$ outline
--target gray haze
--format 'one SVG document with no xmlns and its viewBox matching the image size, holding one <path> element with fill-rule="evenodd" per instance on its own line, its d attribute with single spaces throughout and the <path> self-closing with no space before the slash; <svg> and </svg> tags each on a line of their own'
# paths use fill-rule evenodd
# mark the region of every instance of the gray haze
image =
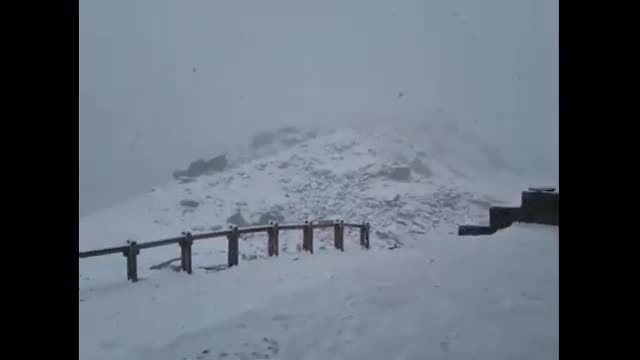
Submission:
<svg viewBox="0 0 640 360">
<path fill-rule="evenodd" d="M 442 109 L 462 127 L 472 130 L 511 156 L 540 164 L 557 177 L 558 155 L 558 0 L 314 0 L 80 0 L 80 210 L 82 215 L 148 190 L 152 185 L 167 182 L 172 171 L 197 158 L 213 156 L 234 142 L 244 142 L 257 130 L 283 124 L 404 123 L 420 122 Z M 397 95 L 401 90 L 406 95 L 399 102 Z"/>
</svg>

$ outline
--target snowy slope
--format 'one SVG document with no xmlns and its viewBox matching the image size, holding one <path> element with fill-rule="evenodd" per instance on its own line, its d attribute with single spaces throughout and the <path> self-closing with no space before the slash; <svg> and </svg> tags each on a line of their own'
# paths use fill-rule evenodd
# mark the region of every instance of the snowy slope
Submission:
<svg viewBox="0 0 640 360">
<path fill-rule="evenodd" d="M 193 275 L 171 271 L 170 266 L 152 270 L 154 266 L 177 259 L 179 252 L 177 245 L 142 251 L 138 259 L 139 283 L 126 282 L 124 257 L 117 255 L 80 260 L 80 359 L 392 359 L 511 359 L 552 359 L 558 356 L 557 228 L 518 225 L 490 237 L 461 238 L 454 235 L 458 224 L 486 222 L 491 203 L 517 203 L 525 183 L 508 167 L 496 167 L 495 154 L 488 154 L 471 142 L 437 141 L 438 132 L 418 133 L 342 130 L 306 138 L 303 142 L 232 157 L 232 167 L 221 173 L 173 181 L 140 197 L 80 219 L 80 251 L 124 244 L 127 239 L 147 241 L 180 235 L 182 231 L 201 232 L 228 226 L 229 217 L 239 212 L 248 223 L 258 223 L 263 215 L 280 216 L 285 224 L 338 218 L 372 223 L 371 250 L 359 249 L 356 231 L 346 233 L 344 254 L 332 249 L 332 231 L 316 231 L 315 255 L 299 253 L 300 232 L 282 232 L 280 257 L 266 258 L 266 235 L 245 236 L 240 245 L 240 266 L 219 272 L 215 267 L 226 263 L 226 240 L 200 240 L 193 245 Z M 410 177 L 393 176 L 395 167 L 411 167 Z"/>
<path fill-rule="evenodd" d="M 462 238 L 443 234 L 418 243 L 411 249 L 405 247 L 391 251 L 376 249 L 368 251 L 326 252 L 321 255 L 302 255 L 298 261 L 275 259 L 248 262 L 229 270 L 212 274 L 197 272 L 190 276 L 182 273 L 163 272 L 136 284 L 122 283 L 80 290 L 80 358 L 85 360 L 98 359 L 197 359 L 201 360 L 220 359 L 485 359 L 557 359 L 559 342 L 558 327 L 558 231 L 555 227 L 517 225 L 489 237 Z"/>
<path fill-rule="evenodd" d="M 232 168 L 221 173 L 194 178 L 193 182 L 173 181 L 140 197 L 80 219 L 80 251 L 123 245 L 126 240 L 148 241 L 177 236 L 183 231 L 204 232 L 228 226 L 227 219 L 238 212 L 249 224 L 259 223 L 262 215 L 280 216 L 282 223 L 301 223 L 307 220 L 344 219 L 351 222 L 369 221 L 372 225 L 371 244 L 377 248 L 413 247 L 415 243 L 430 238 L 429 234 L 437 229 L 454 234 L 457 224 L 486 222 L 488 206 L 493 203 L 517 201 L 523 185 L 503 171 L 500 177 L 490 175 L 491 160 L 476 149 L 461 154 L 447 148 L 465 149 L 469 147 L 448 144 L 444 149 L 434 140 L 418 146 L 396 132 L 367 132 L 351 130 L 340 130 L 309 138 L 294 146 L 237 160 Z M 108 281 L 122 281 L 124 268 L 122 256 L 86 259 L 80 262 L 81 286 Z M 225 264 L 226 242 L 220 239 L 197 242 L 194 248 L 194 265 L 204 267 Z M 142 251 L 140 258 L 140 273 L 143 278 L 154 275 L 151 266 L 177 257 L 177 246 Z M 240 247 L 241 261 L 264 257 L 266 242 L 263 235 L 245 236 Z M 282 236 L 282 255 L 297 255 L 296 246 L 301 236 L 298 232 L 285 232 Z M 320 251 L 331 247 L 332 231 L 318 231 L 316 248 Z M 389 176 L 393 167 L 412 166 L 410 178 L 400 179 Z M 356 245 L 357 233 L 347 233 L 347 247 Z M 463 157 L 468 160 L 465 164 L 455 160 Z M 198 206 L 185 206 L 185 200 Z"/>
</svg>

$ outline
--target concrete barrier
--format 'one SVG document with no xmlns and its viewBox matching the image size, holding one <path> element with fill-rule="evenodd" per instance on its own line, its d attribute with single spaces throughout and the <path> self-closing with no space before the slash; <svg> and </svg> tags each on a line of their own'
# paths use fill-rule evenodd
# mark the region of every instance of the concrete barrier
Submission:
<svg viewBox="0 0 640 360">
<path fill-rule="evenodd" d="M 554 191 L 533 191 L 529 190 L 522 193 L 521 214 L 521 221 L 527 223 L 533 223 L 559 226 L 559 193 Z"/>
<path fill-rule="evenodd" d="M 515 222 L 532 223 L 559 226 L 559 193 L 553 188 L 529 188 L 529 190 L 522 192 L 521 207 L 515 207 L 492 206 L 489 210 L 490 220 L 490 226 L 466 225 L 459 226 L 458 231 L 458 236 L 473 235 L 490 235 L 501 229 L 507 228 Z"/>
<path fill-rule="evenodd" d="M 458 229 L 458 236 L 471 236 L 490 235 L 496 233 L 497 229 L 490 226 L 470 225 L 461 225 Z"/>
<path fill-rule="evenodd" d="M 501 229 L 506 228 L 510 226 L 515 222 L 520 221 L 521 217 L 521 207 L 509 207 L 493 206 L 489 208 L 490 218 L 490 226 L 496 229 Z"/>
</svg>

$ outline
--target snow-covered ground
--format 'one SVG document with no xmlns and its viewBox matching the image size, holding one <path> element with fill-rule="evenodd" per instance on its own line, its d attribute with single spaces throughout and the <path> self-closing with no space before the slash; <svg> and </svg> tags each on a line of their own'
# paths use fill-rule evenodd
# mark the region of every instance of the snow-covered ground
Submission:
<svg viewBox="0 0 640 360">
<path fill-rule="evenodd" d="M 501 178 L 491 174 L 502 169 L 490 168 L 490 158 L 476 151 L 465 154 L 466 164 L 456 162 L 455 153 L 441 154 L 430 143 L 417 147 L 395 133 L 371 133 L 343 130 L 322 135 L 277 152 L 235 163 L 228 171 L 195 178 L 192 182 L 172 181 L 164 187 L 157 187 L 147 194 L 83 218 L 80 222 L 80 251 L 124 245 L 127 240 L 149 241 L 178 236 L 184 231 L 200 233 L 228 226 L 227 219 L 238 212 L 247 223 L 259 223 L 262 215 L 281 217 L 280 223 L 302 223 L 306 220 L 320 220 L 343 219 L 349 222 L 369 221 L 372 225 L 371 242 L 374 247 L 386 248 L 412 245 L 437 227 L 446 226 L 449 232 L 455 233 L 457 224 L 486 222 L 488 208 L 491 204 L 519 202 L 519 192 L 527 185 L 503 170 Z M 120 281 L 123 277 L 123 259 L 114 256 L 81 261 L 81 284 L 90 284 L 96 281 Z M 195 263 L 208 266 L 225 262 L 226 241 L 199 242 L 195 248 Z M 177 246 L 143 251 L 140 257 L 142 276 L 150 266 L 176 257 Z M 243 259 L 261 258 L 266 255 L 266 240 L 255 240 L 257 236 L 244 238 L 240 249 Z M 300 237 L 299 233 L 283 233 L 283 253 L 294 253 Z M 394 167 L 411 167 L 411 177 L 398 180 L 389 175 Z M 333 235 L 328 231 L 318 235 L 318 249 L 330 247 L 326 242 Z M 195 202 L 197 206 L 185 206 L 184 201 Z M 346 234 L 352 239 L 356 234 Z"/>
<path fill-rule="evenodd" d="M 279 258 L 266 258 L 266 235 L 245 236 L 240 243 L 240 266 L 222 271 L 209 270 L 226 262 L 226 240 L 200 240 L 194 244 L 194 274 L 177 273 L 168 268 L 150 269 L 180 256 L 178 246 L 142 250 L 137 262 L 141 281 L 133 284 L 126 281 L 124 256 L 116 255 L 80 260 L 80 359 L 429 359 L 448 358 L 465 359 L 545 359 L 558 357 L 558 274 L 557 228 L 519 225 L 490 237 L 455 237 L 457 224 L 486 222 L 490 204 L 519 202 L 520 191 L 529 185 L 518 172 L 496 160 L 496 155 L 467 142 L 434 141 L 440 136 L 412 134 L 425 142 L 411 141 L 396 132 L 342 130 L 319 134 L 286 147 L 234 157 L 228 171 L 187 180 L 176 180 L 135 199 L 80 219 L 80 251 L 123 245 L 126 240 L 148 241 L 177 236 L 183 231 L 204 232 L 227 226 L 232 214 L 252 224 L 277 216 L 281 223 L 300 223 L 305 220 L 344 219 L 350 222 L 370 221 L 372 250 L 359 249 L 357 231 L 346 233 L 344 254 L 332 249 L 332 231 L 316 231 L 315 255 L 301 254 L 298 250 L 301 232 L 282 232 Z M 393 171 L 403 167 L 412 169 L 409 177 Z"/>
<path fill-rule="evenodd" d="M 365 359 L 557 359 L 559 343 L 558 326 L 558 231 L 555 227 L 517 225 L 488 237 L 459 237 L 443 234 L 409 249 L 333 252 L 300 256 L 297 260 L 277 258 L 248 262 L 229 270 L 215 273 L 195 272 L 192 276 L 167 270 L 134 284 L 124 283 L 80 290 L 80 359 L 87 359 Z"/>
</svg>

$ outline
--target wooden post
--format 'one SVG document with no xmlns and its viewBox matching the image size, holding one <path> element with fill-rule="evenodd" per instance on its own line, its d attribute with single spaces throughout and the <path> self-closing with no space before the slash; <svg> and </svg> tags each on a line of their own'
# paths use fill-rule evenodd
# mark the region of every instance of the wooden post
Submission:
<svg viewBox="0 0 640 360">
<path fill-rule="evenodd" d="M 270 222 L 270 226 L 272 227 L 267 230 L 268 240 L 267 248 L 269 257 L 273 256 L 275 253 L 275 241 L 274 234 L 275 236 L 273 222 Z"/>
<path fill-rule="evenodd" d="M 278 244 L 278 238 L 279 234 L 278 225 L 277 223 L 270 222 L 271 228 L 267 230 L 268 236 L 268 256 L 277 256 L 279 255 Z"/>
<path fill-rule="evenodd" d="M 342 220 L 337 220 L 335 224 L 334 225 L 334 244 L 335 248 L 344 251 L 344 224 Z"/>
<path fill-rule="evenodd" d="M 303 240 L 302 245 L 303 251 L 307 251 L 308 249 L 308 226 L 309 222 L 305 220 L 305 224 L 303 228 Z"/>
<path fill-rule="evenodd" d="M 189 233 L 185 233 L 185 236 L 183 240 L 181 240 L 179 244 L 181 248 L 181 266 L 182 270 L 187 272 L 188 274 L 192 274 L 192 249 L 193 239 L 192 234 L 188 232 Z"/>
<path fill-rule="evenodd" d="M 313 254 L 313 233 L 312 222 L 306 221 L 305 220 L 305 225 L 303 229 L 303 249 L 304 251 L 308 251 Z"/>
<path fill-rule="evenodd" d="M 237 225 L 232 228 L 231 234 L 228 235 L 228 266 L 229 268 L 233 266 L 238 265 L 238 259 L 239 235 Z"/>
<path fill-rule="evenodd" d="M 177 244 L 180 246 L 181 255 L 180 257 L 181 265 L 180 263 L 182 272 L 183 271 L 186 271 L 186 261 L 187 263 L 186 257 L 185 240 L 184 236 L 183 239 Z M 187 234 L 183 232 L 182 235 L 185 236 Z"/>
<path fill-rule="evenodd" d="M 364 221 L 361 226 L 360 224 L 360 243 L 361 247 L 366 248 L 366 224 Z"/>
<path fill-rule="evenodd" d="M 137 241 L 129 241 L 128 244 L 128 248 L 124 251 L 124 255 L 127 260 L 127 279 L 133 282 L 138 282 L 137 265 L 137 255 L 139 254 L 139 250 L 137 246 Z"/>
<path fill-rule="evenodd" d="M 273 228 L 274 244 L 274 252 L 275 256 L 279 256 L 279 226 L 277 222 L 273 224 Z"/>
<path fill-rule="evenodd" d="M 314 247 L 313 243 L 314 237 L 314 230 L 312 226 L 314 224 L 311 222 L 309 222 L 308 229 L 308 249 L 312 255 L 314 252 Z"/>
<path fill-rule="evenodd" d="M 370 248 L 370 224 L 368 221 L 365 226 L 365 248 L 368 249 Z"/>
</svg>

